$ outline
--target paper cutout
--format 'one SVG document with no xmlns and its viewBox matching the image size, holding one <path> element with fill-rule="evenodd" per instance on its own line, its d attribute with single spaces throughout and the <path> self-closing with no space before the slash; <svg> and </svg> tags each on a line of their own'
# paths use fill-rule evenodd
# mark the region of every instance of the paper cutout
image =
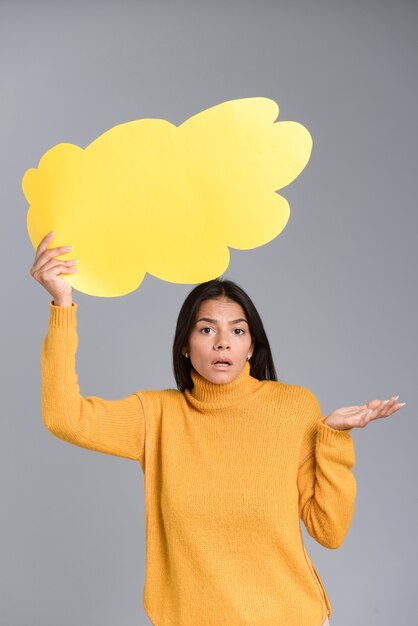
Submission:
<svg viewBox="0 0 418 626">
<path fill-rule="evenodd" d="M 220 276 L 229 265 L 229 248 L 243 250 L 258 247 L 274 239 L 285 228 L 290 212 L 288 202 L 275 192 L 293 181 L 305 167 L 311 154 L 312 140 L 308 130 L 297 122 L 287 121 L 275 122 L 279 112 L 278 104 L 269 98 L 256 97 L 227 101 L 196 114 L 177 127 L 163 119 L 141 119 L 117 125 L 101 135 L 84 149 L 72 144 L 60 143 L 42 155 L 38 168 L 27 169 L 22 181 L 23 192 L 30 206 L 27 217 L 28 234 L 35 249 L 46 234 L 55 228 L 56 234 L 50 246 L 74 245 L 73 250 L 56 258 L 62 259 L 79 258 L 77 273 L 65 275 L 65 279 L 76 289 L 87 294 L 104 297 L 122 296 L 136 290 L 147 273 L 167 282 L 195 284 Z"/>
</svg>

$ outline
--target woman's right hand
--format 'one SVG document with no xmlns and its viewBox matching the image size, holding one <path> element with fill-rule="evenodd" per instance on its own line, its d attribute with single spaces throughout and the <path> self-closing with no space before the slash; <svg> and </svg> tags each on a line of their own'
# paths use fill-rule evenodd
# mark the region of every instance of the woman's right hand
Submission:
<svg viewBox="0 0 418 626">
<path fill-rule="evenodd" d="M 48 250 L 48 246 L 54 235 L 52 231 L 43 238 L 37 248 L 35 258 L 33 265 L 30 269 L 31 276 L 37 280 L 53 297 L 53 303 L 57 306 L 71 306 L 72 302 L 72 286 L 60 275 L 68 274 L 76 272 L 78 268 L 72 267 L 78 260 L 58 260 L 53 257 L 64 254 L 70 250 L 71 246 L 52 248 Z"/>
</svg>

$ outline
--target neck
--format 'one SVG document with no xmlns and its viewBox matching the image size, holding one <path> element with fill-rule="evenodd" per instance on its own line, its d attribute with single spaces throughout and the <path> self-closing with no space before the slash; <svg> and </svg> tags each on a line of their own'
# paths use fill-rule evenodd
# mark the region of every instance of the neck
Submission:
<svg viewBox="0 0 418 626">
<path fill-rule="evenodd" d="M 229 405 L 238 403 L 258 390 L 263 383 L 250 375 L 250 364 L 247 360 L 238 377 L 229 382 L 225 383 L 214 383 L 204 378 L 192 367 L 191 376 L 193 383 L 193 387 L 191 391 L 185 389 L 185 394 L 189 401 L 198 408 L 202 409 L 209 408 L 223 408 Z"/>
</svg>

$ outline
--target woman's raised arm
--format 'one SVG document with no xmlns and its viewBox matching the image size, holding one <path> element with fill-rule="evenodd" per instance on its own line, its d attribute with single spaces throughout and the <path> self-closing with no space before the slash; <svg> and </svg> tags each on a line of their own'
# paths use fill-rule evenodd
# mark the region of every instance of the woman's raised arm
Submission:
<svg viewBox="0 0 418 626">
<path fill-rule="evenodd" d="M 45 287 L 54 298 L 50 305 L 50 314 L 48 331 L 43 343 L 41 355 L 42 395 L 42 419 L 47 429 L 57 437 L 75 445 L 97 451 L 140 461 L 144 452 L 145 430 L 145 416 L 140 398 L 135 392 L 120 400 L 110 401 L 95 396 L 83 397 L 80 392 L 76 370 L 76 353 L 78 344 L 77 325 L 77 303 L 72 303 L 71 286 L 58 274 L 68 273 L 67 264 L 71 262 L 53 259 L 53 255 L 63 254 L 64 248 L 47 249 L 50 238 L 47 234 L 38 247 L 34 264 L 29 273 Z"/>
</svg>

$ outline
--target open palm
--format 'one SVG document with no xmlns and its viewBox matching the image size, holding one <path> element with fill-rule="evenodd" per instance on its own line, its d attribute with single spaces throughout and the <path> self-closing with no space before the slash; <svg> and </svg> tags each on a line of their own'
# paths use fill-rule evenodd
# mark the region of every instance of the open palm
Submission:
<svg viewBox="0 0 418 626">
<path fill-rule="evenodd" d="M 353 428 L 364 428 L 371 421 L 389 416 L 403 407 L 407 403 L 401 403 L 397 402 L 399 396 L 392 397 L 385 401 L 376 399 L 362 405 L 352 406 L 339 408 L 331 412 L 324 421 L 325 424 L 337 430 L 347 430 Z"/>
</svg>

